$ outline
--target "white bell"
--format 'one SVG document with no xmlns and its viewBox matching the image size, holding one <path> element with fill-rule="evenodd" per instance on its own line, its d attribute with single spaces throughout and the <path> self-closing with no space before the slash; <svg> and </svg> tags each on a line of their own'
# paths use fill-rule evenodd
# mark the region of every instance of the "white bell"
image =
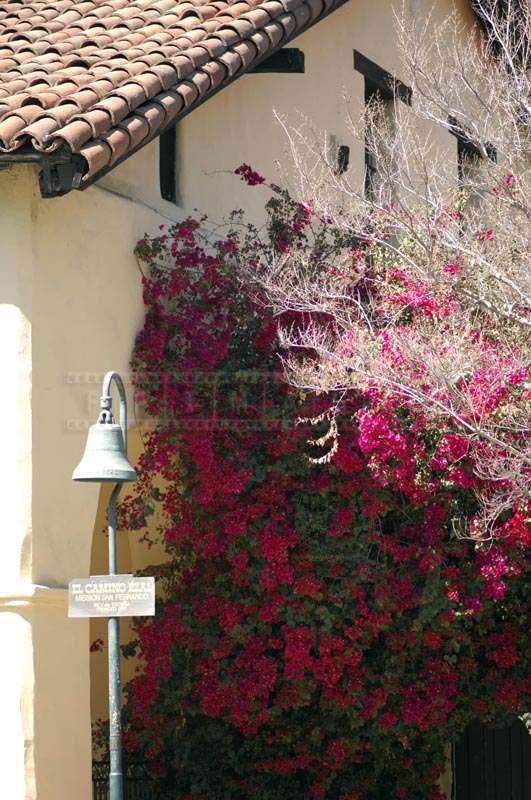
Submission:
<svg viewBox="0 0 531 800">
<path fill-rule="evenodd" d="M 124 482 L 136 480 L 136 473 L 126 457 L 123 437 L 120 425 L 110 422 L 100 421 L 90 427 L 84 454 L 80 462 L 73 472 L 72 479 L 77 481 L 98 482 Z"/>
</svg>

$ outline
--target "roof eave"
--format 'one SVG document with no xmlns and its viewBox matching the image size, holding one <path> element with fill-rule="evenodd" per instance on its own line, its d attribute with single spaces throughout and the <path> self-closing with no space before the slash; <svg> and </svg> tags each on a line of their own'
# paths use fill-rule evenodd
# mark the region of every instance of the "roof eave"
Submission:
<svg viewBox="0 0 531 800">
<path fill-rule="evenodd" d="M 39 175 L 40 190 L 42 198 L 50 198 L 64 195 L 74 189 L 83 191 L 131 157 L 148 144 L 160 137 L 163 133 L 186 117 L 190 113 L 244 75 L 250 73 L 258 66 L 299 36 L 346 4 L 350 0 L 336 0 L 333 4 L 290 37 L 286 37 L 277 47 L 271 49 L 255 60 L 246 68 L 242 69 L 205 95 L 200 97 L 181 112 L 170 124 L 159 130 L 152 136 L 145 139 L 111 164 L 103 168 L 83 181 L 83 176 L 89 167 L 82 155 L 74 153 L 66 148 L 49 153 L 42 153 L 30 147 L 7 153 L 0 153 L 0 163 L 38 163 L 43 167 Z"/>
</svg>

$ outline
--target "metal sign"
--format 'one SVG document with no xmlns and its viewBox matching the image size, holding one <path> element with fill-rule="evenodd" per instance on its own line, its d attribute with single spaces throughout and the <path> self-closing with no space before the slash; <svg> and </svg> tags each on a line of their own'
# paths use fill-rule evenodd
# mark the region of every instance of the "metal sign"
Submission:
<svg viewBox="0 0 531 800">
<path fill-rule="evenodd" d="M 155 581 L 153 577 L 134 577 L 130 575 L 105 575 L 71 580 L 69 584 L 69 596 L 68 617 L 100 617 L 151 616 L 155 614 Z"/>
</svg>

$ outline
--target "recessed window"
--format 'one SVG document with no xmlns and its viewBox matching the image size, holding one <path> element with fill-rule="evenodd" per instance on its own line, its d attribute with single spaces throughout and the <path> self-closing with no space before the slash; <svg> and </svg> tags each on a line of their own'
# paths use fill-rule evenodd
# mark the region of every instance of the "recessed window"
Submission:
<svg viewBox="0 0 531 800">
<path fill-rule="evenodd" d="M 364 76 L 364 101 L 366 106 L 373 104 L 377 114 L 381 115 L 382 125 L 392 125 L 395 113 L 395 104 L 397 99 L 409 105 L 411 104 L 411 88 L 372 61 L 355 50 L 354 55 L 354 68 Z M 376 200 L 381 192 L 382 187 L 378 169 L 378 155 L 374 146 L 367 135 L 365 146 L 365 193 L 368 199 Z"/>
<path fill-rule="evenodd" d="M 375 120 L 376 126 L 392 125 L 394 116 L 394 98 L 392 94 L 384 91 L 369 79 L 365 77 L 365 92 L 364 97 L 366 107 L 373 105 L 378 116 Z M 378 156 L 376 150 L 368 135 L 366 136 L 365 147 L 365 193 L 368 199 L 376 200 L 382 189 L 382 183 L 378 168 Z"/>
<path fill-rule="evenodd" d="M 335 175 L 338 177 L 347 172 L 349 168 L 350 158 L 350 147 L 339 142 L 338 137 L 334 134 L 328 134 L 327 153 L 329 163 Z"/>
<path fill-rule="evenodd" d="M 483 166 L 485 162 L 485 156 L 495 164 L 497 160 L 496 149 L 488 143 L 482 146 L 478 146 L 460 124 L 452 117 L 448 120 L 449 131 L 455 136 L 457 145 L 457 171 L 458 183 L 464 190 L 468 190 L 470 194 L 468 201 L 469 208 L 477 206 L 481 201 L 484 191 L 488 191 L 488 186 L 482 187 L 482 173 L 486 172 Z"/>
</svg>

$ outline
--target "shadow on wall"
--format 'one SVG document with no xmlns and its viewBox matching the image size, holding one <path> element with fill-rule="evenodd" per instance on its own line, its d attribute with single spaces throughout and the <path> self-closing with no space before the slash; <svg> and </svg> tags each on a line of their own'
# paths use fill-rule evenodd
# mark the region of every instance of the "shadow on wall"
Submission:
<svg viewBox="0 0 531 800">
<path fill-rule="evenodd" d="M 100 719 L 108 719 L 107 619 L 95 618 L 90 620 L 90 644 L 95 644 L 90 655 L 90 684 L 91 720 L 93 724 Z M 164 548 L 157 543 L 150 547 L 140 540 L 144 531 L 127 531 L 119 530 L 117 537 L 118 566 L 120 574 L 130 574 L 160 563 L 166 560 Z M 100 493 L 92 540 L 90 575 L 102 575 L 108 573 L 108 541 L 106 531 L 106 509 L 112 485 L 102 485 Z M 130 461 L 134 466 L 143 450 L 142 437 L 146 427 L 131 427 L 128 433 L 128 452 Z M 121 664 L 122 687 L 133 678 L 138 661 L 134 658 L 122 659 Z M 129 618 L 121 618 L 121 643 L 126 644 L 134 637 Z M 134 483 L 121 489 L 124 496 L 132 490 Z"/>
</svg>

